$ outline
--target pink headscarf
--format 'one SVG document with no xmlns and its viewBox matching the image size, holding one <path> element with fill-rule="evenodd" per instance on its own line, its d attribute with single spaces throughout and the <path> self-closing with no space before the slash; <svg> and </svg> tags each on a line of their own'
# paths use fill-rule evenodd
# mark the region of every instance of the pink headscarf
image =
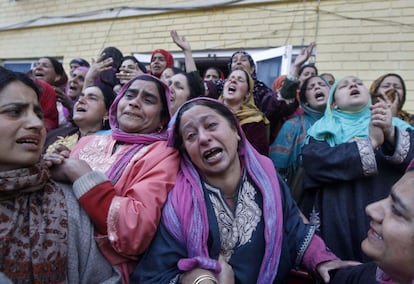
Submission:
<svg viewBox="0 0 414 284">
<path fill-rule="evenodd" d="M 123 86 L 110 108 L 109 113 L 109 121 L 112 132 L 112 136 L 115 140 L 132 144 L 134 144 L 125 155 L 118 159 L 109 169 L 106 174 L 113 182 L 118 180 L 128 162 L 131 160 L 132 156 L 144 146 L 158 141 L 167 140 L 167 122 L 164 127 L 163 131 L 146 134 L 136 133 L 129 133 L 122 131 L 119 127 L 119 123 L 117 117 L 117 110 L 119 102 L 133 82 L 137 80 L 143 80 L 147 79 L 154 80 L 160 84 L 164 88 L 164 93 L 159 94 L 166 100 L 162 100 L 164 107 L 168 109 L 168 118 L 170 118 L 170 92 L 169 87 L 156 77 L 148 74 L 142 74 L 132 79 Z"/>
<path fill-rule="evenodd" d="M 198 173 L 187 154 L 181 152 L 181 170 L 178 175 L 175 187 L 170 193 L 163 211 L 163 218 L 169 232 L 187 248 L 188 258 L 180 259 L 177 265 L 181 270 L 186 271 L 196 267 L 212 270 L 216 273 L 220 272 L 221 268 L 218 261 L 209 257 L 207 243 L 209 226 L 201 181 Z M 241 139 L 238 149 L 238 153 L 244 166 L 258 187 L 263 197 L 263 208 L 264 215 L 266 248 L 257 283 L 271 283 L 276 275 L 282 246 L 283 222 L 282 204 L 279 183 L 272 161 L 268 158 L 259 154 L 247 140 L 236 118 L 233 114 L 234 123 L 238 128 L 238 133 Z M 208 98 L 195 98 L 184 103 L 170 121 L 169 130 L 169 145 L 176 144 L 178 123 L 176 119 L 180 120 L 181 110 L 187 105 L 198 100 L 207 100 L 219 104 L 223 104 L 216 100 Z"/>
<path fill-rule="evenodd" d="M 136 80 L 148 78 L 154 80 L 160 84 L 164 88 L 165 92 L 159 95 L 164 96 L 166 101 L 166 105 L 162 106 L 167 108 L 170 116 L 170 96 L 171 96 L 169 88 L 167 85 L 157 78 L 151 75 L 147 74 L 143 74 L 134 78 L 125 84 L 119 92 L 116 98 L 112 104 L 109 111 L 109 120 L 112 131 L 112 135 L 114 139 L 122 142 L 133 143 L 142 143 L 143 141 L 148 139 L 152 141 L 155 136 L 158 141 L 160 137 L 164 138 L 161 140 L 166 140 L 166 135 L 165 131 L 159 132 L 161 133 L 156 132 L 151 134 L 129 133 L 122 131 L 119 127 L 117 116 L 117 110 L 119 102 L 125 94 L 128 89 L 132 83 Z M 164 128 L 168 127 L 166 124 Z"/>
</svg>

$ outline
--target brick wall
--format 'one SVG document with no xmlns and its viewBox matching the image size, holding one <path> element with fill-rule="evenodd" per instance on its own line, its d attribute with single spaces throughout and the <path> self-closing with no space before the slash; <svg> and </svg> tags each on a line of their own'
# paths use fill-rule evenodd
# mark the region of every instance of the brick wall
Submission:
<svg viewBox="0 0 414 284">
<path fill-rule="evenodd" d="M 286 44 L 297 46 L 314 41 L 318 42 L 316 64 L 321 72 L 331 72 L 338 77 L 349 75 L 357 75 L 369 86 L 374 79 L 386 72 L 397 72 L 406 80 L 408 92 L 406 109 L 414 113 L 414 21 L 414 1 L 406 0 L 369 0 L 365 1 L 347 0 L 330 0 L 316 1 L 250 1 L 257 3 L 210 9 L 186 10 L 137 15 L 122 18 L 80 22 L 76 21 L 64 24 L 7 30 L 5 26 L 44 16 L 64 16 L 113 7 L 128 6 L 151 6 L 158 7 L 177 4 L 184 5 L 190 3 L 198 4 L 202 1 L 137 1 L 107 0 L 84 1 L 78 0 L 22 0 L 16 1 L 0 0 L 0 43 L 0 59 L 34 58 L 46 55 L 63 57 L 66 65 L 71 58 L 80 56 L 89 59 L 96 56 L 103 47 L 112 45 L 121 49 L 124 54 L 149 52 L 156 48 L 164 48 L 173 51 L 179 51 L 169 38 L 169 31 L 174 28 L 190 40 L 193 50 L 277 47 Z"/>
</svg>

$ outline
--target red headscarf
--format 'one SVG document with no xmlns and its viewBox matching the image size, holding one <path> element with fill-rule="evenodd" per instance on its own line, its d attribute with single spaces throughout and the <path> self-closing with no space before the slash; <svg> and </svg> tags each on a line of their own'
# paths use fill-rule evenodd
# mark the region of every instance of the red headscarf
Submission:
<svg viewBox="0 0 414 284">
<path fill-rule="evenodd" d="M 163 49 L 157 49 L 152 52 L 151 60 L 151 62 L 153 57 L 156 53 L 160 53 L 164 56 L 167 63 L 167 67 L 173 67 L 174 65 L 174 59 L 172 55 L 172 54 L 167 51 Z"/>
</svg>

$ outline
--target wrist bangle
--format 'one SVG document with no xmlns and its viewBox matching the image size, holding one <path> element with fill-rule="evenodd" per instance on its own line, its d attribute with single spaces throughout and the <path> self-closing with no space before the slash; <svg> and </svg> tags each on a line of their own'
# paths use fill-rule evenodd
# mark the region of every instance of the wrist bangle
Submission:
<svg viewBox="0 0 414 284">
<path fill-rule="evenodd" d="M 198 276 L 193 282 L 193 284 L 199 284 L 203 281 L 206 280 L 210 280 L 214 282 L 216 284 L 218 284 L 217 280 L 212 276 L 210 275 L 205 274 Z"/>
</svg>

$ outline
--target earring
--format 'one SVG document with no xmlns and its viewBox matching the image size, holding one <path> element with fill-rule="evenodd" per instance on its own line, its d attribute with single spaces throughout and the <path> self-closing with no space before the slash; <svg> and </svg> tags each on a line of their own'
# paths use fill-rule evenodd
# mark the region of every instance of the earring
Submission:
<svg viewBox="0 0 414 284">
<path fill-rule="evenodd" d="M 161 125 L 157 130 L 158 133 L 162 132 L 163 128 Z"/>
<path fill-rule="evenodd" d="M 109 118 L 104 117 L 102 120 L 102 125 L 105 126 L 108 119 Z"/>
</svg>

